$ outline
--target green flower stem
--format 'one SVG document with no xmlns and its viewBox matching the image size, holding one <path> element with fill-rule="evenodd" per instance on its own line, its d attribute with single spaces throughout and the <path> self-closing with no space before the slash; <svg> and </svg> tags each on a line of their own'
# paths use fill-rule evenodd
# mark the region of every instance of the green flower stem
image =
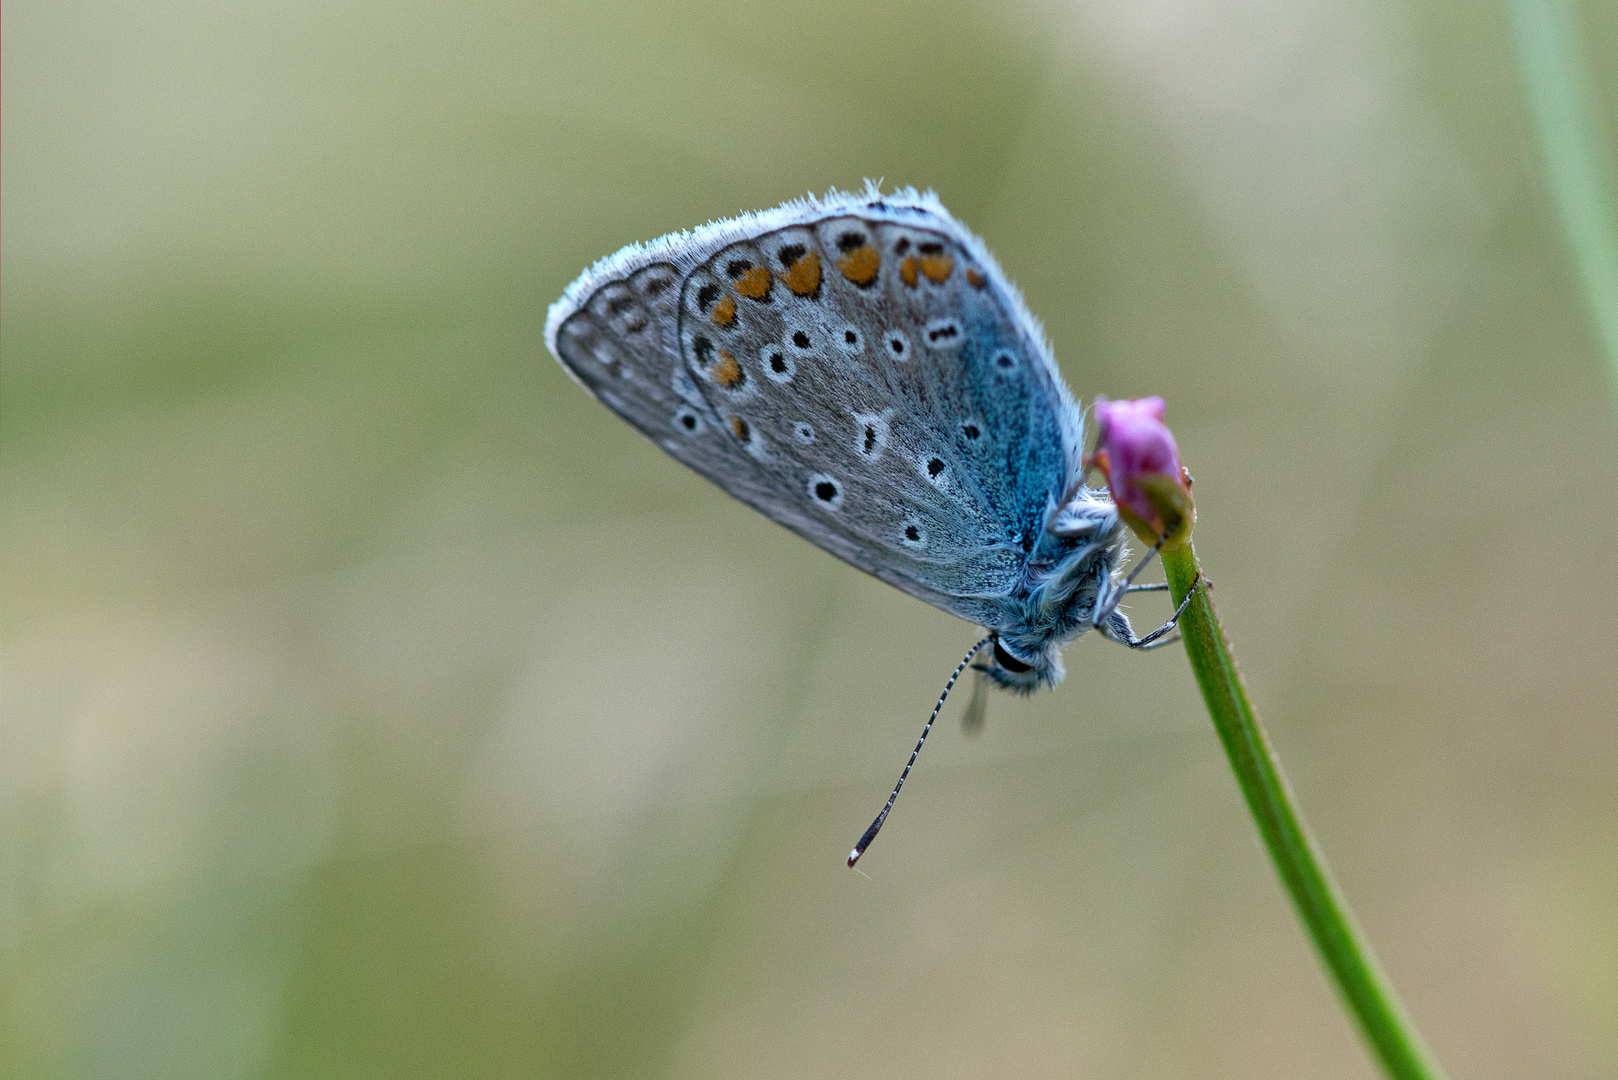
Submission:
<svg viewBox="0 0 1618 1080">
<path fill-rule="evenodd" d="M 1278 762 L 1254 712 L 1241 675 L 1203 581 L 1179 622 L 1185 649 L 1215 725 L 1262 838 L 1302 920 L 1344 999 L 1389 1076 L 1401 1080 L 1440 1080 L 1444 1075 L 1406 1014 L 1347 907 L 1292 800 Z M 1189 543 L 1161 554 L 1176 605 L 1200 579 L 1195 553 Z"/>
<path fill-rule="evenodd" d="M 1517 57 L 1554 203 L 1607 361 L 1612 390 L 1618 395 L 1618 189 L 1612 173 L 1611 148 L 1605 144 L 1594 80 L 1582 53 L 1576 20 L 1565 0 L 1510 0 L 1511 22 Z"/>
</svg>

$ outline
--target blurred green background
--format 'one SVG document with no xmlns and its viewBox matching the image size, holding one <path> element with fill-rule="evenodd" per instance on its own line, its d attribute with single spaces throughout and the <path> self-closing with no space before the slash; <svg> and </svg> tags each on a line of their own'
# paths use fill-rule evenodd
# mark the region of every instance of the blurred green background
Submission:
<svg viewBox="0 0 1618 1080">
<path fill-rule="evenodd" d="M 1368 1077 L 1374 1074 L 1273 877 L 1178 650 L 1142 656 L 1087 638 L 1067 651 L 1067 683 L 1028 702 L 997 697 L 981 739 L 961 735 L 954 704 L 861 877 L 843 869 L 972 629 L 834 561 L 669 460 L 566 379 L 541 342 L 545 308 L 582 267 L 627 242 L 866 177 L 935 188 L 1022 284 L 1079 396 L 1163 394 L 1199 495 L 1198 546 L 1262 713 L 1345 892 L 1452 1077 L 1618 1077 L 1618 418 L 1536 157 L 1502 9 L 1447 0 L 1212 0 L 775 4 L 32 2 L 11 4 L 4 22 L 0 694 L 0 1069 L 15 1077 Z M 1581 9 L 1607 118 L 1618 117 L 1618 4 Z"/>
</svg>

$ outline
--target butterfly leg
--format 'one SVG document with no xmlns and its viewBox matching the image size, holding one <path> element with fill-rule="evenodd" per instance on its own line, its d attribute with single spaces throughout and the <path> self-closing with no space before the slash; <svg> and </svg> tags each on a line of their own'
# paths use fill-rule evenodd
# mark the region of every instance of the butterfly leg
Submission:
<svg viewBox="0 0 1618 1080">
<path fill-rule="evenodd" d="M 1127 593 L 1165 591 L 1169 589 L 1169 585 L 1166 581 L 1159 583 L 1155 583 L 1128 585 L 1122 590 Z"/>
<path fill-rule="evenodd" d="M 1173 630 L 1194 594 L 1196 585 L 1201 580 L 1200 574 L 1169 620 L 1143 637 L 1136 638 L 1127 617 L 1115 609 L 1107 615 L 1105 621 L 1097 628 L 1107 637 L 1133 649 L 1148 650 L 1171 644 L 1179 640 L 1181 636 L 1163 637 Z M 1142 591 L 1153 588 L 1147 585 Z"/>
<path fill-rule="evenodd" d="M 1125 594 L 1134 590 L 1133 584 L 1136 578 L 1150 561 L 1161 549 L 1168 537 L 1162 535 L 1130 572 L 1121 585 L 1115 586 L 1110 585 L 1098 597 L 1095 611 L 1092 617 L 1092 625 L 1103 626 L 1107 624 Z"/>
<path fill-rule="evenodd" d="M 988 688 L 990 684 L 989 680 L 980 669 L 974 671 L 972 693 L 966 710 L 961 719 L 962 729 L 970 736 L 980 735 L 984 727 L 987 705 L 989 697 Z"/>
</svg>

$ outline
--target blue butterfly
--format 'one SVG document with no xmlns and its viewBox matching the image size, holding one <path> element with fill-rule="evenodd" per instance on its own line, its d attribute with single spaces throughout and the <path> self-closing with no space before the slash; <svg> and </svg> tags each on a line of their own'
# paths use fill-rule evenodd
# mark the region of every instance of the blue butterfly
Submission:
<svg viewBox="0 0 1618 1080">
<path fill-rule="evenodd" d="M 1106 491 L 1085 486 L 1082 411 L 1064 383 L 1040 327 L 982 242 L 953 218 L 933 194 L 906 189 L 886 196 L 872 184 L 862 193 L 829 193 L 627 247 L 586 270 L 549 309 L 545 341 L 578 383 L 673 456 L 737 498 L 861 570 L 988 630 L 952 674 L 944 695 L 976 654 L 988 650 L 977 670 L 998 686 L 1025 694 L 1063 679 L 1062 646 L 1089 629 L 1135 648 L 1152 647 L 1174 622 L 1138 639 L 1117 603 L 1132 584 L 1116 574 L 1125 552 L 1125 530 Z M 892 797 L 849 860 L 857 859 L 892 809 Z"/>
</svg>

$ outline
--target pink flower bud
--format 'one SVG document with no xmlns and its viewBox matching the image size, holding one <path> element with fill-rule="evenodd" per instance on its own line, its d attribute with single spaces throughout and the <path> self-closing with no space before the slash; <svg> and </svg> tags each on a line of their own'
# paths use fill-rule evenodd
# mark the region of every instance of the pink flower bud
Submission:
<svg viewBox="0 0 1618 1080">
<path fill-rule="evenodd" d="M 1165 538 L 1164 548 L 1176 548 L 1186 542 L 1196 517 L 1190 491 L 1191 476 L 1181 463 L 1173 435 L 1164 423 L 1165 405 L 1162 398 L 1157 397 L 1115 402 L 1098 397 L 1094 408 L 1099 431 L 1097 449 L 1088 461 L 1103 473 L 1121 517 L 1146 544 Z"/>
</svg>

